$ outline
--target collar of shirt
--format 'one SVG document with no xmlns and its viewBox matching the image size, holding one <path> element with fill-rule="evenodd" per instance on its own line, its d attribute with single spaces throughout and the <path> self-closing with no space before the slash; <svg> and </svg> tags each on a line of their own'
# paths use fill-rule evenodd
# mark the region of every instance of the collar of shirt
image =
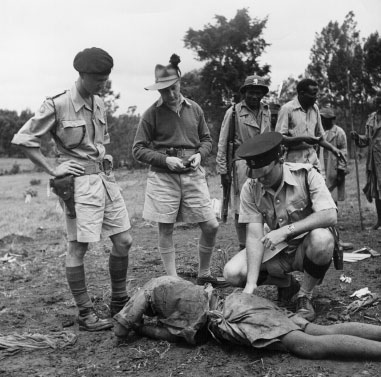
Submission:
<svg viewBox="0 0 381 377">
<path fill-rule="evenodd" d="M 80 94 L 75 84 L 74 84 L 70 91 L 71 97 L 74 107 L 75 111 L 78 112 L 82 107 L 86 107 L 86 108 L 91 111 L 94 109 L 91 109 Z M 100 103 L 101 99 L 96 95 L 93 96 L 94 105 L 99 108 L 101 107 Z"/>
<path fill-rule="evenodd" d="M 282 181 L 277 191 L 278 192 L 280 192 L 283 188 L 285 184 L 285 183 L 291 186 L 297 186 L 297 183 L 290 170 L 288 166 L 284 162 L 283 167 L 283 176 Z M 262 185 L 262 194 L 268 193 L 272 195 L 273 196 L 277 193 L 271 188 L 265 189 Z"/>
<path fill-rule="evenodd" d="M 301 105 L 299 101 L 297 95 L 291 102 L 293 111 L 294 110 L 298 110 L 299 109 L 304 112 L 306 112 L 305 111 Z M 307 111 L 315 110 L 313 111 L 317 112 L 318 111 L 318 107 L 315 102 L 315 104 L 311 107 L 309 107 Z"/>
<path fill-rule="evenodd" d="M 240 112 L 244 114 L 253 113 L 255 112 L 246 104 L 245 100 L 242 100 L 241 105 L 241 107 Z M 267 105 L 261 102 L 260 105 L 258 113 L 259 114 L 265 110 L 267 110 Z"/>
<path fill-rule="evenodd" d="M 180 99 L 179 108 L 180 110 L 183 103 L 184 103 L 188 105 L 190 105 L 189 101 L 181 94 L 180 95 Z M 160 96 L 156 104 L 156 107 L 159 107 L 163 105 L 164 103 L 162 97 Z"/>
</svg>

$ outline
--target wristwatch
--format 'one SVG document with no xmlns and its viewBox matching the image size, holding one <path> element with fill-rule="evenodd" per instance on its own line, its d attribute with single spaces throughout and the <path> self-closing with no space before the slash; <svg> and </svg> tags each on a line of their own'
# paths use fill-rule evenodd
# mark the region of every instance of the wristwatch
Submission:
<svg viewBox="0 0 381 377">
<path fill-rule="evenodd" d="M 288 237 L 287 237 L 288 239 L 292 238 L 295 232 L 295 228 L 294 224 L 289 224 L 288 226 L 287 224 L 287 229 Z"/>
</svg>

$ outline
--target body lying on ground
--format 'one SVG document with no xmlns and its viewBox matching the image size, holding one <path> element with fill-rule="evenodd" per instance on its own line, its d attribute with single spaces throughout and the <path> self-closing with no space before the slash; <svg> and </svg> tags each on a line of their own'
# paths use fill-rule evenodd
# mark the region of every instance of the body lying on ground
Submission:
<svg viewBox="0 0 381 377">
<path fill-rule="evenodd" d="M 216 291 L 209 285 L 202 287 L 177 277 L 164 276 L 152 279 L 133 295 L 127 304 L 114 318 L 117 322 L 114 328 L 115 335 L 121 338 L 129 336 L 132 330 L 143 336 L 175 342 L 182 341 L 195 345 L 205 341 L 211 335 L 220 341 L 257 348 L 266 348 L 288 351 L 300 357 L 312 359 L 323 359 L 327 358 L 381 360 L 381 326 L 352 322 L 329 325 L 320 325 L 312 323 L 297 315 L 277 306 L 265 298 L 246 293 L 239 289 L 228 295 L 224 301 L 218 298 Z M 145 324 L 143 316 L 157 317 L 156 325 Z"/>
</svg>

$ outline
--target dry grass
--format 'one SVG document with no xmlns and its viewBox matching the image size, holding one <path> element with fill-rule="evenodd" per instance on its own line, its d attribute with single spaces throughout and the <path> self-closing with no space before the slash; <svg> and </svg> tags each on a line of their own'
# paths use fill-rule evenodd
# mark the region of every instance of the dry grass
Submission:
<svg viewBox="0 0 381 377">
<path fill-rule="evenodd" d="M 0 206 L 2 214 L 0 221 L 0 238 L 12 233 L 26 235 L 34 234 L 39 227 L 46 228 L 55 228 L 63 226 L 62 213 L 55 195 L 47 196 L 48 175 L 44 173 L 29 172 L 15 175 L 0 176 Z M 118 170 L 116 176 L 122 191 L 130 217 L 133 223 L 141 219 L 143 209 L 147 170 L 138 170 L 134 171 Z M 348 217 L 353 221 L 358 219 L 358 225 L 360 220 L 357 196 L 357 188 L 355 166 L 352 159 L 349 166 L 351 172 L 346 179 L 347 200 L 339 205 L 339 217 L 344 219 Z M 368 203 L 361 189 L 365 184 L 365 160 L 359 163 L 360 196 L 364 221 L 367 226 L 374 220 L 374 203 Z M 222 190 L 220 185 L 219 176 L 208 175 L 208 182 L 211 198 L 222 199 Z M 34 166 L 25 159 L 0 159 L 0 170 L 16 161 L 23 169 L 30 169 Z M 37 191 L 37 196 L 33 198 L 30 203 L 25 203 L 24 192 L 31 188 Z M 41 180 L 41 184 L 30 186 L 32 180 Z"/>
</svg>

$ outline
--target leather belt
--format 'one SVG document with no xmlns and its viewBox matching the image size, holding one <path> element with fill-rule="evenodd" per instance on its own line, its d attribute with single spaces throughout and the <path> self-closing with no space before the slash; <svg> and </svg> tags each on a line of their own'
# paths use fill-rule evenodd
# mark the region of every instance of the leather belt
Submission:
<svg viewBox="0 0 381 377">
<path fill-rule="evenodd" d="M 100 173 L 105 171 L 105 170 L 102 163 L 96 163 L 92 164 L 83 166 L 84 167 L 84 171 L 83 175 L 99 174 Z"/>
<path fill-rule="evenodd" d="M 198 153 L 198 150 L 194 148 L 171 147 L 170 147 L 166 147 L 168 148 L 160 148 L 155 150 L 169 156 L 177 157 L 181 158 L 182 157 L 188 157 L 196 153 Z"/>
</svg>

